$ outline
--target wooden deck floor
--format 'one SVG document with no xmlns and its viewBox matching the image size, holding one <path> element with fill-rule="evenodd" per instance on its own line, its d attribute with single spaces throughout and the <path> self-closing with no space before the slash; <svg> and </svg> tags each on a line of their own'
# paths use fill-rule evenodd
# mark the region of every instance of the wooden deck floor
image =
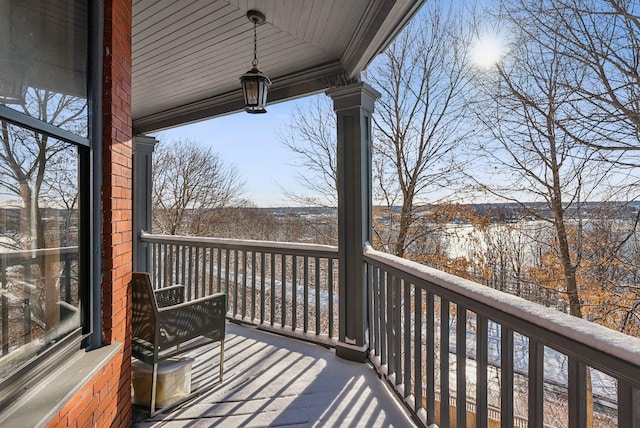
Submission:
<svg viewBox="0 0 640 428">
<path fill-rule="evenodd" d="M 349 427 L 409 427 L 415 425 L 384 383 L 369 365 L 346 361 L 337 357 L 334 351 L 312 344 L 271 334 L 252 328 L 228 323 L 225 350 L 225 380 L 221 385 L 169 412 L 148 419 L 148 412 L 135 408 L 133 427 L 262 427 L 267 426 L 290 427 L 318 426 Z M 199 352 L 193 374 L 195 380 L 199 381 L 206 372 L 217 372 L 217 346 L 212 350 Z M 214 367 L 206 364 L 214 360 Z"/>
</svg>

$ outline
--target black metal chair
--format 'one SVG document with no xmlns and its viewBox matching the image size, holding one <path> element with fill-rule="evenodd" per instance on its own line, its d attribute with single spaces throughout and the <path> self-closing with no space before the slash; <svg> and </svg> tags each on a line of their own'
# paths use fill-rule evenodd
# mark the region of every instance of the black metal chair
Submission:
<svg viewBox="0 0 640 428">
<path fill-rule="evenodd" d="M 225 334 L 225 320 L 227 309 L 226 295 L 219 293 L 191 301 L 185 302 L 185 288 L 180 285 L 173 286 L 154 291 L 148 273 L 133 273 L 132 292 L 133 317 L 132 322 L 132 353 L 134 357 L 152 366 L 151 383 L 150 414 L 153 415 L 169 407 L 156 411 L 156 393 L 158 369 L 159 362 L 178 355 L 215 342 L 220 342 L 220 357 L 219 382 L 206 385 L 191 392 L 185 400 L 212 388 L 223 381 L 224 342 Z"/>
</svg>

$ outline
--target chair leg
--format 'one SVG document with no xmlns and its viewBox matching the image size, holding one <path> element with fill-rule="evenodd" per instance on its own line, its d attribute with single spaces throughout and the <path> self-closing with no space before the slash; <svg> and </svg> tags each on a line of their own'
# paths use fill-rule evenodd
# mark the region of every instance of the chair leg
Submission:
<svg viewBox="0 0 640 428">
<path fill-rule="evenodd" d="M 158 363 L 156 360 L 153 365 L 152 372 L 151 393 L 150 414 L 152 417 L 155 413 L 156 397 L 157 382 L 158 368 Z"/>
<path fill-rule="evenodd" d="M 223 375 L 224 355 L 224 337 L 221 341 L 220 348 L 220 364 L 219 373 L 220 383 L 222 383 L 223 379 Z"/>
</svg>

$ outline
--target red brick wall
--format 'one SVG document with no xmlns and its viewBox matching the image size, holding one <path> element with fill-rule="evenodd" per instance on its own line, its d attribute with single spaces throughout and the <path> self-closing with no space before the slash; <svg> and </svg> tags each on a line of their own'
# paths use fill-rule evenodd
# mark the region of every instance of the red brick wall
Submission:
<svg viewBox="0 0 640 428">
<path fill-rule="evenodd" d="M 103 91 L 103 144 L 102 148 L 103 166 L 103 190 L 101 198 L 103 208 L 102 277 L 102 343 L 107 344 L 118 342 L 123 344 L 123 352 L 110 360 L 50 422 L 48 426 L 96 426 L 129 427 L 131 423 L 131 340 L 131 297 L 129 291 L 132 268 L 132 133 L 131 108 L 131 0 L 105 0 Z"/>
<path fill-rule="evenodd" d="M 129 384 L 124 390 L 119 379 L 123 376 L 128 378 L 129 374 L 121 371 L 127 366 L 123 364 L 123 354 L 113 358 L 69 401 L 54 418 L 49 421 L 47 428 L 70 427 L 129 427 L 131 418 L 130 411 L 131 392 Z"/>
</svg>

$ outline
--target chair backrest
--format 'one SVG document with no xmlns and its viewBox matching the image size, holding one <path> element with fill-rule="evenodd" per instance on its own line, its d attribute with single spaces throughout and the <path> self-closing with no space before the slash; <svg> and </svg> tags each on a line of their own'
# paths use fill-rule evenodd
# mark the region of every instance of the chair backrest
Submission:
<svg viewBox="0 0 640 428">
<path fill-rule="evenodd" d="M 155 329 L 158 309 L 154 295 L 149 274 L 145 272 L 134 272 L 132 279 L 132 332 L 133 338 L 143 340 L 155 344 Z"/>
</svg>

